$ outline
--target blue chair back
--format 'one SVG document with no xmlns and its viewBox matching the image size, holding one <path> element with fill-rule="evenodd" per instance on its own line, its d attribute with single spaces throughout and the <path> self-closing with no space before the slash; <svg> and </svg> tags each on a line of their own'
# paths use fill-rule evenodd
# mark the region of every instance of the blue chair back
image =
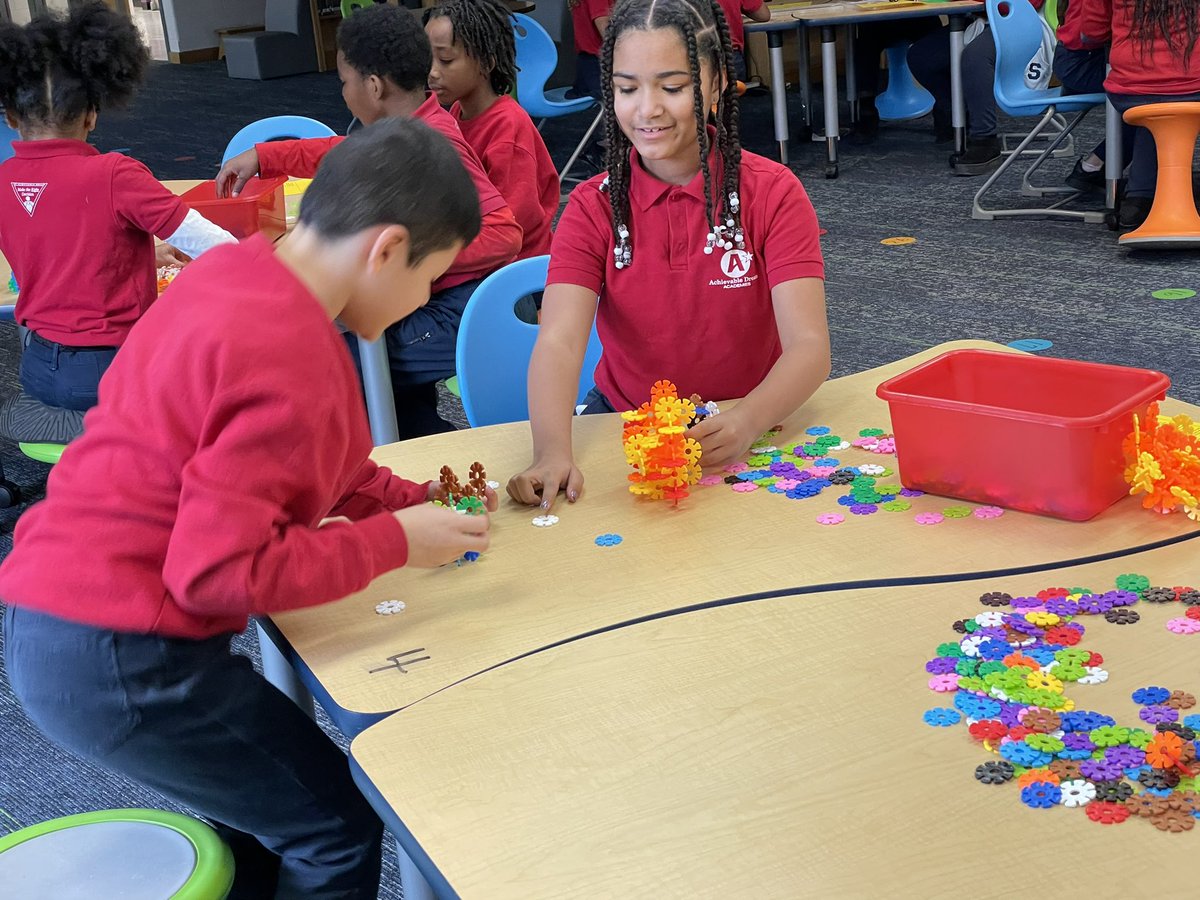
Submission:
<svg viewBox="0 0 1200 900">
<path fill-rule="evenodd" d="M 528 420 L 527 371 L 539 327 L 516 318 L 514 307 L 518 300 L 545 287 L 550 256 L 539 256 L 515 262 L 493 273 L 477 287 L 466 306 L 459 329 L 456 348 L 456 366 L 461 398 L 468 422 L 472 427 Z M 593 322 L 580 376 L 576 402 L 580 402 L 594 384 L 594 371 L 601 354 L 600 342 Z"/>
<path fill-rule="evenodd" d="M 986 11 L 996 49 L 996 61 L 994 81 L 994 93 L 998 106 L 1009 115 L 1018 116 L 1039 114 L 1052 104 L 1061 112 L 1081 110 L 1104 102 L 1104 94 L 1086 94 L 1063 97 L 1061 88 L 1034 90 L 1026 87 L 1024 78 L 1027 65 L 1041 47 L 1043 30 L 1041 17 L 1028 0 L 986 0 Z"/>
<path fill-rule="evenodd" d="M 307 117 L 287 115 L 264 118 L 246 126 L 237 132 L 226 147 L 222 160 L 222 165 L 235 156 L 251 148 L 256 144 L 279 139 L 296 139 L 330 137 L 336 134 L 331 128 L 316 120 Z"/>
<path fill-rule="evenodd" d="M 553 101 L 546 96 L 545 86 L 557 66 L 558 60 L 557 48 L 553 40 L 540 23 L 526 14 L 513 13 L 517 73 L 516 100 L 534 120 L 559 116 L 589 107 L 594 101 L 587 97 L 569 100 Z M 562 93 L 562 89 L 556 89 L 556 93 Z"/>
<path fill-rule="evenodd" d="M 12 157 L 15 152 L 12 146 L 12 142 L 19 139 L 19 134 L 4 121 L 2 116 L 0 116 L 0 163 Z"/>
</svg>

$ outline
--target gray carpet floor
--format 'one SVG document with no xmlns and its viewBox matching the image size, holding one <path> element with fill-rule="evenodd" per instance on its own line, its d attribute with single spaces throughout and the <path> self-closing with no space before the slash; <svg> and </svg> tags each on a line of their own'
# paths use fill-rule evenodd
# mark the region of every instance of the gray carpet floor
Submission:
<svg viewBox="0 0 1200 900">
<path fill-rule="evenodd" d="M 1150 293 L 1166 286 L 1200 289 L 1200 258 L 1194 253 L 1131 253 L 1117 247 L 1116 236 L 1102 226 L 1043 219 L 976 221 L 970 218 L 971 198 L 981 179 L 952 177 L 944 148 L 933 145 L 928 119 L 884 125 L 877 143 L 867 147 L 843 146 L 840 178 L 824 180 L 823 145 L 793 143 L 791 165 L 806 186 L 827 235 L 823 238 L 835 377 L 879 365 L 945 341 L 970 338 L 1006 343 L 1023 337 L 1052 340 L 1050 355 L 1156 368 L 1171 376 L 1173 396 L 1200 403 L 1200 296 L 1180 301 L 1156 301 Z M 123 149 L 147 163 L 159 178 L 205 178 L 214 174 L 226 141 L 243 124 L 267 114 L 306 113 L 341 130 L 348 120 L 332 73 L 264 83 L 229 81 L 220 63 L 189 66 L 155 66 L 147 87 L 130 113 L 103 116 L 94 141 L 103 150 Z M 0 667 L 0 831 L 83 810 L 134 805 L 171 807 L 160 797 L 56 749 L 37 733 L 17 708 Z M 747 149 L 770 156 L 774 153 L 769 96 L 748 94 L 743 103 L 743 143 Z M 8 476 L 37 500 L 48 469 L 21 456 L 14 447 L 0 445 L 0 459 Z M 553 156 L 561 164 L 588 123 L 586 115 L 547 123 L 545 134 Z M 18 350 L 13 326 L 0 327 L 0 393 L 15 387 Z M 0 556 L 8 552 L 18 509 L 0 511 Z M 1081 129 L 1077 147 L 1088 150 L 1103 133 L 1100 115 Z M 1049 179 L 1062 179 L 1074 161 L 1066 158 L 1046 167 Z M 399 896 L 391 858 L 381 897 Z M 879 241 L 892 235 L 917 238 L 908 246 L 884 246 Z M 238 639 L 238 650 L 256 657 L 254 640 Z M 997 199 L 1020 206 L 1021 199 L 1011 187 Z M 1030 124 L 1001 119 L 1004 130 L 1015 131 Z M 792 95 L 792 122 L 798 122 L 798 103 Z"/>
</svg>

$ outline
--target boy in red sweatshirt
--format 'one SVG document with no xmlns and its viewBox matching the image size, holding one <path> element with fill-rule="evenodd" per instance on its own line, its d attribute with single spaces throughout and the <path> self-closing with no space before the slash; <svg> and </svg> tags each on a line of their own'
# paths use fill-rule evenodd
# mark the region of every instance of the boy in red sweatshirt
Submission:
<svg viewBox="0 0 1200 900">
<path fill-rule="evenodd" d="M 366 128 L 329 153 L 302 203 L 298 226 L 276 247 L 260 235 L 215 249 L 187 267 L 141 319 L 100 384 L 99 403 L 51 473 L 45 501 L 28 510 L 17 525 L 14 550 L 0 567 L 7 669 L 13 691 L 32 720 L 54 742 L 136 780 L 213 821 L 236 855 L 238 897 L 376 898 L 382 825 L 353 784 L 346 759 L 315 723 L 229 649 L 249 617 L 337 601 L 399 565 L 433 567 L 487 547 L 488 520 L 429 505 L 430 484 L 405 481 L 368 459 L 372 445 L 351 359 L 333 319 L 369 339 L 426 302 L 431 284 L 479 230 L 479 200 L 450 143 L 422 124 L 396 119 Z M 392 162 L 420 157 L 421 168 L 392 166 Z"/>
<path fill-rule="evenodd" d="M 425 93 L 432 64 L 431 45 L 418 19 L 404 7 L 381 5 L 361 9 L 343 22 L 338 31 L 338 67 L 344 99 L 351 113 L 366 125 L 388 117 L 416 117 L 445 135 L 458 151 L 478 192 L 483 224 L 478 238 L 459 255 L 445 275 L 435 283 L 429 304 L 387 331 L 386 336 L 401 439 L 453 429 L 437 416 L 436 381 L 455 375 L 455 351 L 458 327 L 467 302 L 482 278 L 516 258 L 522 247 L 522 229 L 458 127 L 454 117 L 440 106 L 436 95 Z M 326 152 L 343 137 L 262 143 L 225 163 L 217 177 L 218 193 L 235 195 L 253 174 L 312 177 Z M 403 158 L 390 161 L 391 168 L 423 168 L 424 160 Z"/>
</svg>

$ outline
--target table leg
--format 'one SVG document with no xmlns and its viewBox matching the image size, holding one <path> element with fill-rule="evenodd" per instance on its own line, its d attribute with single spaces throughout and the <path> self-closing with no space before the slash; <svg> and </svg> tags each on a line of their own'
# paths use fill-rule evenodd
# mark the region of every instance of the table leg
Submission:
<svg viewBox="0 0 1200 900">
<path fill-rule="evenodd" d="M 1106 101 L 1105 107 L 1106 115 L 1106 149 L 1105 170 L 1106 186 L 1105 199 L 1106 215 L 1116 217 L 1118 204 L 1118 186 L 1123 173 L 1123 135 L 1121 114 L 1117 112 L 1111 103 Z M 1115 228 L 1116 223 L 1114 219 L 1109 225 Z"/>
<path fill-rule="evenodd" d="M 827 148 L 827 163 L 825 173 L 825 178 L 836 178 L 838 174 L 838 142 L 839 136 L 836 43 L 836 32 L 833 26 L 823 25 L 821 33 L 822 51 L 822 68 L 825 132 Z"/>
<path fill-rule="evenodd" d="M 383 338 L 372 343 L 357 337 L 368 416 L 373 442 L 376 446 L 397 442 L 398 438 L 398 427 L 386 347 Z"/>
<path fill-rule="evenodd" d="M 802 24 L 797 28 L 799 64 L 798 82 L 800 89 L 804 120 L 804 141 L 812 138 L 812 88 L 810 74 L 810 59 L 808 33 L 807 29 Z"/>
<path fill-rule="evenodd" d="M 968 18 L 961 16 L 949 16 L 950 62 L 952 113 L 955 155 L 963 153 L 966 148 L 966 116 L 962 76 L 961 58 L 964 46 L 964 32 Z"/>
<path fill-rule="evenodd" d="M 312 695 L 302 683 L 294 669 L 280 651 L 261 625 L 256 623 L 257 634 L 264 678 L 295 703 L 311 718 L 315 718 L 315 709 Z"/>
<path fill-rule="evenodd" d="M 435 900 L 433 890 L 397 840 L 395 846 L 402 890 L 403 900 Z"/>
<path fill-rule="evenodd" d="M 846 26 L 845 66 L 846 72 L 846 94 L 849 110 L 849 120 L 852 126 L 859 121 L 859 109 L 857 79 L 855 56 L 855 38 L 856 26 L 851 24 Z"/>
<path fill-rule="evenodd" d="M 785 164 L 788 162 L 788 132 L 786 86 L 783 56 L 783 36 L 781 31 L 769 31 L 767 34 L 770 60 L 775 136 L 779 145 L 780 161 Z"/>
</svg>

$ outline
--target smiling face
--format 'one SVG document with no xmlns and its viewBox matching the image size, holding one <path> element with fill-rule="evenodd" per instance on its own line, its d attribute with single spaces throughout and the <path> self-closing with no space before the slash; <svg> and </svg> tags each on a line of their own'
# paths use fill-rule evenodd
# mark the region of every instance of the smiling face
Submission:
<svg viewBox="0 0 1200 900">
<path fill-rule="evenodd" d="M 431 71 L 429 77 L 429 87 L 437 96 L 440 103 L 445 106 L 470 97 L 478 91 L 489 87 L 488 77 L 479 61 L 470 56 L 455 39 L 452 22 L 448 16 L 437 16 L 426 23 L 425 30 L 432 46 L 433 56 Z"/>
<path fill-rule="evenodd" d="M 700 170 L 693 78 L 684 41 L 675 28 L 660 28 L 650 30 L 628 30 L 618 38 L 613 49 L 613 72 L 614 112 L 622 131 L 629 139 L 638 153 L 644 168 L 660 180 L 685 184 Z M 710 109 L 718 91 L 718 77 L 707 60 L 701 59 L 699 76 L 702 95 L 702 110 Z"/>
</svg>

